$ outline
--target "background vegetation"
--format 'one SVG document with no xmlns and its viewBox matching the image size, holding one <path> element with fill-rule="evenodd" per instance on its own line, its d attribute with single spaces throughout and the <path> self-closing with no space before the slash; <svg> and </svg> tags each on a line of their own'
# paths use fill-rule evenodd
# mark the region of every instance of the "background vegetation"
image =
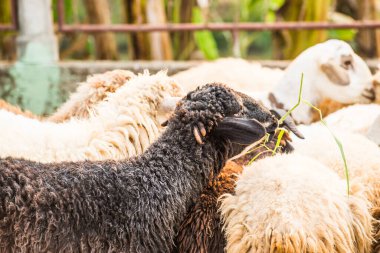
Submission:
<svg viewBox="0 0 380 253">
<path fill-rule="evenodd" d="M 363 30 L 359 31 L 351 30 L 315 30 L 311 31 L 249 32 L 240 32 L 235 37 L 229 32 L 211 32 L 207 31 L 193 32 L 160 33 L 110 33 L 86 34 L 82 33 L 70 34 L 59 34 L 60 48 L 60 56 L 63 61 L 72 59 L 83 60 L 105 59 L 112 60 L 132 60 L 136 59 L 155 60 L 169 60 L 214 59 L 219 57 L 236 56 L 252 59 L 292 59 L 307 47 L 330 38 L 336 38 L 348 41 L 362 56 L 373 58 L 379 56 L 380 44 L 380 35 L 378 31 Z M 169 23 L 232 22 L 236 21 L 245 22 L 308 21 L 350 22 L 354 20 L 376 20 L 379 16 L 380 0 L 239 0 L 107 0 L 65 0 L 65 15 L 66 23 L 118 24 L 123 23 L 146 24 Z M 15 60 L 15 41 L 16 33 L 0 32 L 0 60 Z M 6 23 L 10 21 L 10 1 L 2 0 L 0 4 L 0 23 Z M 53 12 L 56 21 L 57 14 L 56 0 L 53 0 Z"/>
</svg>

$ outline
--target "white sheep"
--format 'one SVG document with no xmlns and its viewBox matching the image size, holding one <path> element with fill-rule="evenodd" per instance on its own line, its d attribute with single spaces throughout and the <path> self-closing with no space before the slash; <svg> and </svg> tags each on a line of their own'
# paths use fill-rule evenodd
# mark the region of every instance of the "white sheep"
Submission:
<svg viewBox="0 0 380 253">
<path fill-rule="evenodd" d="M 283 71 L 276 69 L 265 68 L 258 64 L 252 64 L 239 59 L 227 59 L 201 65 L 179 73 L 173 76 L 184 90 L 192 89 L 206 81 L 224 82 L 235 89 L 248 94 L 254 98 L 259 99 L 267 106 L 278 107 L 288 110 L 294 106 L 297 102 L 302 72 L 304 74 L 303 89 L 303 98 L 318 106 L 321 103 L 327 99 L 347 104 L 354 103 L 368 103 L 375 99 L 374 91 L 372 85 L 372 75 L 367 65 L 353 50 L 346 42 L 338 40 L 329 40 L 306 49 Z M 313 113 L 307 105 L 301 105 L 293 114 L 294 119 L 300 123 L 312 123 Z"/>
<path fill-rule="evenodd" d="M 371 141 L 361 134 L 349 132 L 337 127 L 334 134 L 342 143 L 348 167 L 350 182 L 350 197 L 346 195 L 347 189 L 344 163 L 341 154 L 335 141 L 328 129 L 320 123 L 315 123 L 309 126 L 303 125 L 298 126 L 299 131 L 305 136 L 304 140 L 294 138 L 292 144 L 295 150 L 293 154 L 263 159 L 244 169 L 243 175 L 237 180 L 236 195 L 226 195 L 222 202 L 222 213 L 226 221 L 227 247 L 227 252 L 245 252 L 246 248 L 256 249 L 260 252 L 370 252 L 371 242 L 373 249 L 380 250 L 380 225 L 380 181 L 380 150 L 375 143 Z M 374 229 L 374 240 L 371 233 Z"/>
<path fill-rule="evenodd" d="M 375 124 L 375 120 L 380 114 L 380 105 L 376 104 L 358 104 L 356 105 L 352 105 L 341 109 L 329 115 L 324 119 L 328 126 L 337 130 L 341 129 L 352 132 L 357 133 L 364 135 L 367 135 L 371 126 Z"/>
<path fill-rule="evenodd" d="M 315 105 L 317 105 L 326 99 L 348 104 L 353 103 L 368 103 L 374 100 L 375 96 L 372 84 L 372 75 L 367 65 L 352 49 L 346 42 L 338 40 L 329 40 L 323 43 L 320 43 L 307 49 L 303 52 L 288 66 L 282 79 L 273 89 L 272 93 L 274 98 L 270 101 L 272 105 L 279 105 L 286 109 L 290 109 L 297 103 L 302 72 L 304 75 L 302 95 L 304 99 Z M 301 123 L 309 124 L 312 120 L 311 108 L 302 103 L 292 115 L 295 120 Z"/>
<path fill-rule="evenodd" d="M 380 221 L 380 183 L 378 179 L 380 178 L 380 150 L 375 142 L 371 141 L 363 135 L 349 132 L 340 129 L 334 133 L 341 142 L 343 146 L 348 168 L 350 180 L 356 181 L 365 186 L 365 193 L 367 198 L 373 206 L 371 212 L 376 221 L 374 225 L 375 231 L 375 238 L 377 243 L 372 247 L 380 251 L 380 226 L 378 222 Z M 339 174 L 341 178 L 345 178 L 344 162 L 334 140 L 326 128 L 318 124 L 314 124 L 310 126 L 300 126 L 299 129 L 305 136 L 305 140 L 300 140 L 294 139 L 293 145 L 296 151 L 295 152 L 315 158 L 322 163 Z"/>
<path fill-rule="evenodd" d="M 88 119 L 74 119 L 62 123 L 44 122 L 27 118 L 4 111 L 0 111 L 0 132 L 2 143 L 0 150 L 1 157 L 9 156 L 18 157 L 44 162 L 61 161 L 75 161 L 87 159 L 93 160 L 118 159 L 129 157 L 142 153 L 158 136 L 161 130 L 160 123 L 161 117 L 165 118 L 166 111 L 160 110 L 170 98 L 180 96 L 181 92 L 176 83 L 163 72 L 154 75 L 144 74 L 131 78 L 126 85 L 122 86 L 114 93 L 109 94 L 106 100 L 98 104 Z"/>
<path fill-rule="evenodd" d="M 225 230 L 227 238 L 227 253 L 244 252 L 290 252 L 294 253 L 309 252 L 329 253 L 336 252 L 369 252 L 372 240 L 371 231 L 371 216 L 369 212 L 370 205 L 365 196 L 361 184 L 352 183 L 351 196 L 347 198 L 346 182 L 330 169 L 316 160 L 309 157 L 297 154 L 275 156 L 263 159 L 244 169 L 236 184 L 236 194 L 227 194 L 222 197 L 221 211 L 225 222 Z"/>
</svg>

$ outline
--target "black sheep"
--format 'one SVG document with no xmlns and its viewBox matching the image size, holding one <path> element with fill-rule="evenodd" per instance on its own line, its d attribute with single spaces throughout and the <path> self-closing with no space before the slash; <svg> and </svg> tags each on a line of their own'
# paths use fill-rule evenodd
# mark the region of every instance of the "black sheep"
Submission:
<svg viewBox="0 0 380 253">
<path fill-rule="evenodd" d="M 191 92 L 179 102 L 166 130 L 159 139 L 140 156 L 126 161 L 72 162 L 44 164 L 25 160 L 9 158 L 0 160 L 0 252 L 168 252 L 172 250 L 174 238 L 187 210 L 196 199 L 207 184 L 210 176 L 216 177 L 229 158 L 239 153 L 249 144 L 259 140 L 267 133 L 273 133 L 277 127 L 277 119 L 265 108 L 250 98 L 242 95 L 221 84 L 209 84 Z"/>
</svg>

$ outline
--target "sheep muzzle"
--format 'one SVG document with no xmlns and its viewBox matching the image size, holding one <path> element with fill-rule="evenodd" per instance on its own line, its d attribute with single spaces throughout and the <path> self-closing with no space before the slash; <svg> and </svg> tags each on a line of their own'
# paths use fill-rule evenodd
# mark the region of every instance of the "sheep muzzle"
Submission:
<svg viewBox="0 0 380 253">
<path fill-rule="evenodd" d="M 373 101 L 376 99 L 376 93 L 374 88 L 369 88 L 371 89 L 366 89 L 362 92 L 361 96 L 367 99 L 372 102 Z"/>
</svg>

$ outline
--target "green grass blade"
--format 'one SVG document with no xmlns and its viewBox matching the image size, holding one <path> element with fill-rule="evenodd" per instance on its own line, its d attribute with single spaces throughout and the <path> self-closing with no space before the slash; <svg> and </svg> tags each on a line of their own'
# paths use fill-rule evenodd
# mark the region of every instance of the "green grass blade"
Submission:
<svg viewBox="0 0 380 253">
<path fill-rule="evenodd" d="M 347 192 L 349 196 L 350 183 L 349 178 L 349 172 L 346 158 L 343 146 L 341 142 L 335 135 L 332 130 L 328 127 L 327 123 L 324 121 L 323 116 L 321 110 L 309 102 L 310 101 L 304 100 L 302 98 L 302 102 L 310 107 L 315 110 L 318 111 L 320 119 L 321 124 L 323 124 L 328 130 L 334 139 L 340 151 L 342 159 L 344 164 L 345 174 L 347 186 Z"/>
<path fill-rule="evenodd" d="M 298 100 L 295 106 L 293 106 L 290 110 L 286 112 L 286 114 L 282 116 L 278 123 L 280 124 L 278 125 L 282 124 L 285 119 L 300 105 L 302 99 L 302 95 L 303 83 L 304 74 L 302 72 L 301 78 L 301 82 L 299 90 L 298 99 Z"/>
<path fill-rule="evenodd" d="M 275 147 L 273 150 L 272 154 L 275 155 L 276 153 L 276 152 L 280 146 L 280 143 L 285 132 L 285 129 L 281 129 L 278 135 L 278 136 Z"/>
</svg>

